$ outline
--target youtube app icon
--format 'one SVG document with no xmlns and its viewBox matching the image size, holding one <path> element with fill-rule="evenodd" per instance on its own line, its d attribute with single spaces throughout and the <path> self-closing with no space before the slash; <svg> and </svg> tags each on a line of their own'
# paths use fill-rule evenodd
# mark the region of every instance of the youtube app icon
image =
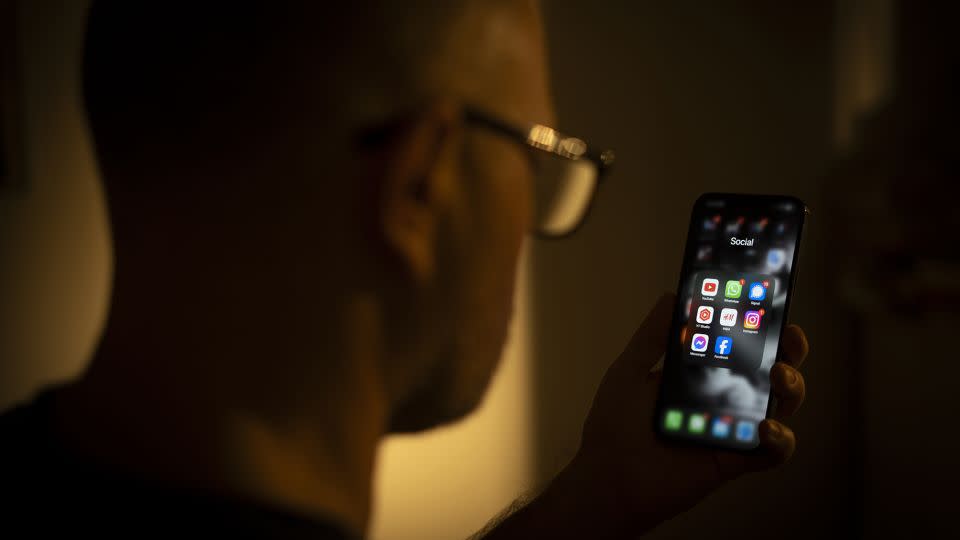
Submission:
<svg viewBox="0 0 960 540">
<path fill-rule="evenodd" d="M 718 291 L 719 285 L 719 279 L 708 278 L 703 280 L 701 292 L 703 296 L 716 296 Z"/>
</svg>

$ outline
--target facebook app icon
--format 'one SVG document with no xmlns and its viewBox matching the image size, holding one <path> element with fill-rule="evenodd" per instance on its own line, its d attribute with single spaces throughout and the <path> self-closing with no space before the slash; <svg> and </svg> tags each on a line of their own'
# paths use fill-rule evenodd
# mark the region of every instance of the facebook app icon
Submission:
<svg viewBox="0 0 960 540">
<path fill-rule="evenodd" d="M 732 349 L 732 338 L 723 336 L 717 336 L 714 349 L 715 354 L 722 355 L 729 355 Z"/>
</svg>

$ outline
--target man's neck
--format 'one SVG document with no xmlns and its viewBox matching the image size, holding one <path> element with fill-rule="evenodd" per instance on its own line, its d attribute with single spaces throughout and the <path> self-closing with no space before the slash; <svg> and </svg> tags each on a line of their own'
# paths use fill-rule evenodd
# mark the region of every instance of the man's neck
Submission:
<svg viewBox="0 0 960 540">
<path fill-rule="evenodd" d="M 372 476 L 377 445 L 386 428 L 387 406 L 377 368 L 380 361 L 376 332 L 369 331 L 371 318 L 362 304 L 346 310 L 345 317 L 326 328 L 336 327 L 338 336 L 364 337 L 358 340 L 305 345 L 302 358 L 287 358 L 250 346 L 240 358 L 238 349 L 212 346 L 186 353 L 184 348 L 130 347 L 139 342 L 134 335 L 113 335 L 109 326 L 91 370 L 85 377 L 64 392 L 57 404 L 58 427 L 69 445 L 90 456 L 136 474 L 181 488 L 262 502 L 308 516 L 334 520 L 361 536 L 369 520 Z M 253 372 L 239 366 L 258 366 L 264 372 L 258 389 Z M 231 351 L 227 362 L 208 356 L 216 351 Z M 199 380 L 193 380 L 191 366 L 218 366 L 200 370 Z M 284 376 L 279 372 L 292 366 L 302 371 Z M 176 339 L 176 328 L 168 328 L 171 343 Z M 207 377 L 222 369 L 219 382 Z M 283 348 L 288 355 L 295 348 Z M 238 366 L 232 373 L 228 364 Z"/>
</svg>

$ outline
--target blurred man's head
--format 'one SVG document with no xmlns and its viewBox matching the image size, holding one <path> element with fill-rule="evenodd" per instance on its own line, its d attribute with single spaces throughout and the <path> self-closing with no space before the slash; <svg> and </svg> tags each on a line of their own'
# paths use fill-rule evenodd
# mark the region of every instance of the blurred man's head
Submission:
<svg viewBox="0 0 960 540">
<path fill-rule="evenodd" d="M 214 357 L 195 376 L 256 386 L 256 399 L 270 400 L 269 392 L 291 392 L 277 381 L 301 381 L 346 369 L 323 342 L 335 339 L 357 358 L 376 358 L 374 374 L 388 402 L 391 430 L 418 430 L 463 416 L 479 403 L 501 352 L 512 307 L 515 268 L 523 236 L 532 224 L 532 169 L 525 147 L 464 122 L 464 105 L 476 106 L 515 124 L 552 123 L 541 22 L 536 2 L 475 0 L 314 2 L 134 2 L 96 1 L 91 12 L 85 56 L 85 102 L 110 206 L 116 266 L 114 311 L 133 319 L 157 310 L 173 321 L 157 339 L 177 339 L 179 332 L 232 340 L 236 351 L 256 349 L 260 341 L 273 343 L 277 356 L 254 363 Z"/>
</svg>

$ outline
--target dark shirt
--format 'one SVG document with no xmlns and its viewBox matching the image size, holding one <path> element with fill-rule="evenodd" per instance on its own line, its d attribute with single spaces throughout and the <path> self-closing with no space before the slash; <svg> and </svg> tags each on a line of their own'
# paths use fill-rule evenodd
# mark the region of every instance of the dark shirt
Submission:
<svg viewBox="0 0 960 540">
<path fill-rule="evenodd" d="M 199 494 L 171 488 L 120 472 L 115 468 L 85 458 L 60 443 L 53 427 L 53 399 L 57 389 L 50 389 L 39 394 L 32 402 L 21 405 L 0 415 L 0 491 L 4 500 L 0 504 L 0 537 L 44 537 L 52 533 L 68 533 L 85 537 L 117 537 L 212 538 L 343 539 L 354 538 L 332 522 L 316 520 L 257 503 Z"/>
</svg>

